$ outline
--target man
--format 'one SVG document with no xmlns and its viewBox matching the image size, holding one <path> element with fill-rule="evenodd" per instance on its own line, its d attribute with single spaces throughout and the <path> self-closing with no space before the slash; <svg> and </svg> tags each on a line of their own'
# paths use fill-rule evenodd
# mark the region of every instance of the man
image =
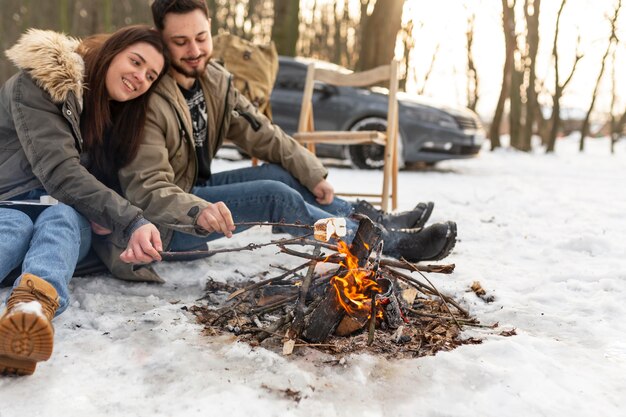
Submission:
<svg viewBox="0 0 626 417">
<path fill-rule="evenodd" d="M 118 173 L 124 196 L 143 209 L 146 218 L 161 226 L 163 243 L 170 251 L 183 251 L 206 247 L 206 242 L 224 235 L 228 237 L 244 228 L 235 226 L 235 222 L 259 221 L 313 224 L 317 219 L 336 216 L 347 217 L 355 211 L 369 215 L 384 226 L 385 254 L 414 261 L 441 259 L 449 254 L 456 242 L 456 225 L 451 222 L 403 232 L 394 229 L 422 227 L 430 214 L 432 204 L 420 204 L 414 210 L 396 215 L 386 215 L 362 203 L 356 205 L 335 197 L 332 185 L 326 180 L 327 172 L 317 158 L 258 112 L 231 84 L 230 74 L 211 60 L 212 48 L 209 13 L 204 0 L 155 0 L 151 6 L 155 25 L 162 34 L 171 56 L 172 66 L 169 74 L 163 77 L 150 101 L 147 121 L 137 158 Z M 211 160 L 226 137 L 250 154 L 270 163 L 261 166 L 216 173 L 211 173 Z M 96 245 L 98 251 L 115 275 L 126 279 L 161 280 L 154 273 L 140 270 L 132 271 Z M 353 234 L 358 224 L 348 218 L 348 228 Z"/>
</svg>

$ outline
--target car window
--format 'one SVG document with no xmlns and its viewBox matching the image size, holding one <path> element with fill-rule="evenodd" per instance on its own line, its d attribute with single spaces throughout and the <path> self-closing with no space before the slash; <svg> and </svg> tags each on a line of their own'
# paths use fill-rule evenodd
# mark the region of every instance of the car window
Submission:
<svg viewBox="0 0 626 417">
<path fill-rule="evenodd" d="M 275 86 L 275 88 L 278 88 L 294 90 L 304 90 L 304 84 L 306 76 L 306 67 L 304 66 L 281 63 L 279 69 Z"/>
</svg>

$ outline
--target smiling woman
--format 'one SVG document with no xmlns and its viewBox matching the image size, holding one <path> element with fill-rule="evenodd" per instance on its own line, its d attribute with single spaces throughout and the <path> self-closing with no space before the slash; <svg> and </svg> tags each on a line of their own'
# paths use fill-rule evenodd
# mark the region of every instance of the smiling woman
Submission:
<svg viewBox="0 0 626 417">
<path fill-rule="evenodd" d="M 142 212 L 109 188 L 106 184 L 136 151 L 146 116 L 147 93 L 166 68 L 164 46 L 158 33 L 145 26 L 122 28 L 110 36 L 98 36 L 83 43 L 53 31 L 29 30 L 6 55 L 21 71 L 0 87 L 0 200 L 11 200 L 0 206 L 0 236 L 8 238 L 0 240 L 0 283 L 18 276 L 7 302 L 7 308 L 0 316 L 0 374 L 32 374 L 38 362 L 48 360 L 52 354 L 54 332 L 51 320 L 69 306 L 69 283 L 78 262 L 86 256 L 91 244 L 91 232 L 111 235 L 111 240 L 125 250 L 120 257 L 123 262 L 138 263 L 160 260 L 161 240 L 157 228 L 142 217 Z M 48 191 L 52 196 L 45 205 L 26 201 L 43 197 Z"/>
<path fill-rule="evenodd" d="M 158 77 L 163 67 L 164 61 L 163 56 L 154 47 L 144 41 L 130 46 L 116 56 L 112 61 L 106 76 L 105 84 L 108 93 L 111 99 L 121 102 L 131 100 L 145 93 L 152 84 Z"/>
<path fill-rule="evenodd" d="M 150 91 L 167 67 L 163 43 L 159 34 L 145 26 L 132 26 L 121 30 L 108 37 L 96 35 L 96 44 L 100 42 L 100 47 L 90 47 L 84 54 L 86 70 L 85 81 L 89 87 L 84 94 L 85 108 L 81 121 L 81 131 L 84 138 L 86 150 L 92 160 L 94 173 L 108 185 L 116 182 L 117 171 L 136 155 L 139 138 L 143 130 L 145 110 L 149 96 L 144 93 Z M 113 117 L 117 121 L 111 124 Z"/>
</svg>

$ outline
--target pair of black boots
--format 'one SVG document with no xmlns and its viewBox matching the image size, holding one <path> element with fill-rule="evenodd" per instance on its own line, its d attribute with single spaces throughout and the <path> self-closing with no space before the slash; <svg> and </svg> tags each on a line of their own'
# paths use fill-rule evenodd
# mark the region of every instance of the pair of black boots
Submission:
<svg viewBox="0 0 626 417">
<path fill-rule="evenodd" d="M 443 222 L 424 227 L 432 212 L 435 203 L 419 203 L 413 210 L 397 213 L 387 213 L 374 207 L 366 201 L 358 201 L 355 207 L 354 213 L 367 216 L 376 223 L 383 227 L 383 234 L 382 238 L 384 242 L 383 253 L 394 258 L 403 258 L 411 262 L 442 259 L 449 255 L 455 245 L 457 233 L 456 223 L 452 221 Z"/>
</svg>

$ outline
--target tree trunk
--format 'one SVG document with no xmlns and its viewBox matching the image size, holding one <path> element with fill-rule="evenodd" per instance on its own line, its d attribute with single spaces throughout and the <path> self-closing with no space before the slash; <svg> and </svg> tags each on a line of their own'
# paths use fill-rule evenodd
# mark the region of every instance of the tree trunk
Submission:
<svg viewBox="0 0 626 417">
<path fill-rule="evenodd" d="M 520 144 L 520 149 L 526 151 L 530 151 L 535 122 L 534 117 L 538 106 L 536 88 L 535 84 L 536 78 L 536 58 L 538 50 L 539 40 L 539 22 L 540 0 L 526 0 L 524 9 L 527 26 L 527 49 L 528 53 L 527 60 L 527 65 L 528 83 L 526 86 L 526 96 L 525 115 L 524 130 Z"/>
<path fill-rule="evenodd" d="M 510 146 L 511 146 L 517 149 L 521 149 L 522 123 L 521 124 L 522 114 L 521 88 L 523 83 L 523 78 L 524 74 L 522 70 L 514 68 L 512 72 L 511 79 L 510 94 L 509 98 L 510 102 L 509 120 L 510 142 Z"/>
<path fill-rule="evenodd" d="M 363 27 L 359 59 L 358 69 L 362 71 L 382 65 L 388 65 L 394 56 L 397 35 L 401 27 L 401 22 L 404 0 L 378 0 L 375 5 L 372 14 L 367 18 Z"/>
<path fill-rule="evenodd" d="M 546 150 L 546 153 L 554 152 L 556 140 L 557 137 L 561 119 L 560 118 L 560 100 L 562 92 L 561 88 L 557 85 L 557 90 L 553 97 L 553 106 L 551 120 L 551 127 Z"/>
<path fill-rule="evenodd" d="M 296 45 L 298 40 L 299 28 L 299 0 L 274 0 L 274 23 L 272 27 L 272 40 L 275 42 L 277 50 L 280 55 L 292 56 L 296 56 Z"/>
<path fill-rule="evenodd" d="M 515 0 L 512 5 L 508 5 L 508 0 L 502 0 L 503 18 L 503 29 L 505 41 L 505 49 L 506 49 L 501 91 L 491 124 L 489 135 L 491 146 L 491 151 L 501 146 L 500 139 L 500 129 L 506 101 L 509 97 L 512 73 L 514 55 L 516 47 L 515 36 L 515 16 L 514 14 Z"/>
<path fill-rule="evenodd" d="M 475 13 L 472 13 L 467 19 L 468 26 L 466 34 L 467 69 L 466 89 L 467 101 L 467 107 L 475 112 L 479 96 L 479 80 L 473 54 L 473 47 L 475 23 Z"/>
</svg>

